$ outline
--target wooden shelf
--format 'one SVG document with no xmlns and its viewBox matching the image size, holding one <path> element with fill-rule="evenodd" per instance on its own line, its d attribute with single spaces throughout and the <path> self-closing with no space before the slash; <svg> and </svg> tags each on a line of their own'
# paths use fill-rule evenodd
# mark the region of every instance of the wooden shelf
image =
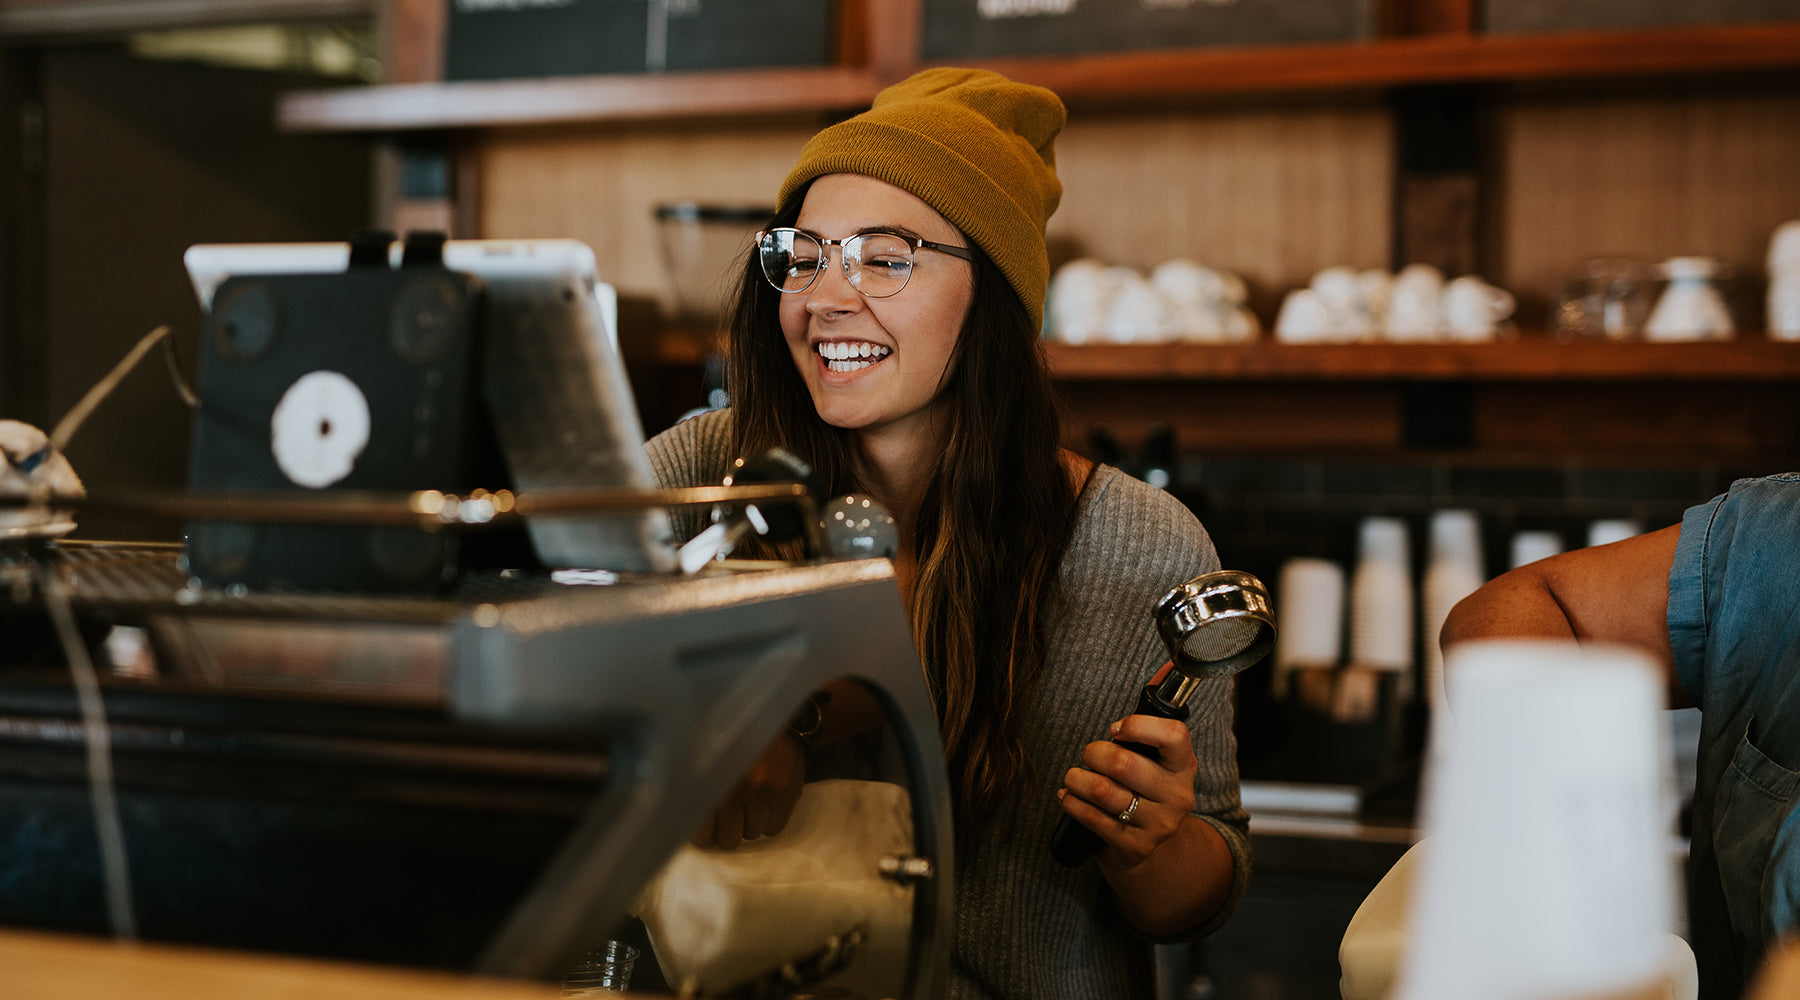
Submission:
<svg viewBox="0 0 1800 1000">
<path fill-rule="evenodd" d="M 1602 382 L 1661 381 L 1684 382 L 1759 382 L 1800 381 L 1800 344 L 1750 338 L 1718 343 L 1624 344 L 1588 342 L 1561 344 L 1540 336 L 1499 343 L 1406 345 L 1380 344 L 1330 345 L 1289 345 L 1266 340 L 1240 345 L 1159 344 L 1101 345 L 1046 344 L 1053 373 L 1064 381 L 1196 380 L 1361 382 L 1421 380 L 1465 381 Z"/>
<path fill-rule="evenodd" d="M 291 92 L 278 101 L 277 126 L 288 132 L 331 132 L 430 130 L 584 122 L 619 122 L 712 117 L 745 117 L 866 107 L 885 83 L 869 70 L 825 66 L 820 68 L 558 77 L 534 79 L 388 85 Z"/>
<path fill-rule="evenodd" d="M 1346 43 L 1275 47 L 1230 47 L 985 60 L 978 63 L 1024 81 L 1050 86 L 1069 102 L 1289 92 L 1335 92 L 1416 84 L 1569 79 L 1800 68 L 1800 23 L 1491 36 L 1451 33 Z M 289 131 L 386 131 L 717 117 L 863 108 L 880 88 L 917 67 L 900 65 L 619 75 L 389 85 L 294 92 L 282 97 L 276 113 L 280 127 Z"/>
<path fill-rule="evenodd" d="M 1800 66 L 1800 23 L 1780 25 L 1686 27 L 1648 30 L 1497 35 L 1450 33 L 1350 43 L 1270 48 L 1245 48 L 1141 52 L 993 60 L 982 63 L 1013 78 L 1050 87 L 1068 100 L 1297 91 L 1337 91 L 1421 84 L 1573 79 L 1787 68 Z"/>
</svg>

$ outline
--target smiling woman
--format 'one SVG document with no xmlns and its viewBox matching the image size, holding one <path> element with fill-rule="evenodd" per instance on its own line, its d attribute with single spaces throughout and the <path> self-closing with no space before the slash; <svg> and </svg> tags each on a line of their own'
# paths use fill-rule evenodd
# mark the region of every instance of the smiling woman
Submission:
<svg viewBox="0 0 1800 1000">
<path fill-rule="evenodd" d="M 833 427 L 861 432 L 865 450 L 894 457 L 883 476 L 909 478 L 917 474 L 942 428 L 947 399 L 940 396 L 973 296 L 971 265 L 953 256 L 924 253 L 914 262 L 907 244 L 898 243 L 908 251 L 898 275 L 870 276 L 870 261 L 850 256 L 844 268 L 818 268 L 798 292 L 784 286 L 778 314 L 783 335 L 820 418 Z M 867 252 L 873 226 L 929 233 L 935 245 L 951 246 L 963 236 L 922 199 L 892 184 L 857 174 L 837 173 L 815 180 L 805 194 L 799 219 L 805 230 L 856 233 L 843 242 Z M 873 297 L 863 290 L 872 284 L 894 291 Z"/>
<path fill-rule="evenodd" d="M 1048 272 L 1043 227 L 1062 196 L 1052 148 L 1065 114 L 1055 94 L 984 71 L 938 68 L 883 91 L 870 110 L 816 135 L 781 188 L 778 209 L 743 264 L 733 316 L 728 378 L 733 408 L 693 417 L 650 442 L 651 463 L 663 485 L 716 484 L 734 458 L 781 446 L 808 461 L 828 493 L 866 493 L 892 511 L 898 536 L 894 567 L 937 716 L 954 794 L 957 846 L 951 997 L 1149 996 L 1154 988 L 1151 941 L 1205 934 L 1228 918 L 1248 879 L 1249 851 L 1231 738 L 1230 681 L 1208 681 L 1190 703 L 1193 725 L 1127 713 L 1163 659 L 1149 612 L 1172 585 L 1218 567 L 1211 541 L 1193 515 L 1164 492 L 1060 449 L 1061 425 L 1039 337 Z M 806 740 L 784 736 L 771 745 L 697 839 L 724 848 L 781 831 L 794 805 L 807 750 L 880 724 L 865 695 L 832 685 Z M 1093 866 L 1065 869 L 1050 857 L 1050 833 L 1067 814 L 1104 841 Z M 1111 734 L 1156 748 L 1154 763 L 1103 739 Z"/>
</svg>

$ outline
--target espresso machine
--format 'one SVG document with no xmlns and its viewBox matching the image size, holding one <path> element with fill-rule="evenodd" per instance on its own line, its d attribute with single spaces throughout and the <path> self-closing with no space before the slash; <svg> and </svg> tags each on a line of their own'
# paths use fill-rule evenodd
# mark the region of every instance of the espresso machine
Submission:
<svg viewBox="0 0 1800 1000">
<path fill-rule="evenodd" d="M 707 995 L 775 996 L 801 987 L 791 970 L 810 967 L 824 984 L 856 979 L 858 953 L 885 956 L 878 996 L 931 998 L 946 984 L 953 866 L 949 796 L 939 736 L 891 566 L 867 537 L 825 552 L 821 505 L 802 483 L 765 482 L 680 489 L 651 489 L 634 410 L 593 306 L 591 265 L 569 246 L 406 245 L 225 248 L 189 258 L 209 314 L 191 490 L 54 497 L 59 517 L 110 507 L 187 524 L 185 544 L 30 538 L 0 541 L 0 880 L 2 925 L 558 981 L 593 944 L 631 932 L 636 900 L 812 694 L 832 681 L 860 684 L 883 709 L 884 731 L 812 766 L 893 787 L 911 828 L 864 873 L 903 912 L 881 926 L 824 927 L 816 943 L 767 954 L 765 978 L 701 984 Z M 714 559 L 681 572 L 664 536 L 668 510 L 741 511 L 758 507 L 805 528 L 809 551 L 785 562 Z M 300 384 L 326 363 L 295 353 L 301 326 L 331 316 L 366 317 L 377 358 L 339 364 L 339 379 Z M 347 434 L 362 434 L 347 474 L 316 489 L 275 489 L 293 462 L 328 480 Z M 289 454 L 247 458 L 284 401 L 305 411 L 287 424 Z M 387 441 L 382 395 L 430 390 L 434 401 L 395 410 L 408 425 Z M 543 437 L 567 440 L 573 421 L 591 462 L 573 465 Z M 432 482 L 368 479 L 424 462 Z M 142 636 L 142 657 L 114 641 Z"/>
</svg>

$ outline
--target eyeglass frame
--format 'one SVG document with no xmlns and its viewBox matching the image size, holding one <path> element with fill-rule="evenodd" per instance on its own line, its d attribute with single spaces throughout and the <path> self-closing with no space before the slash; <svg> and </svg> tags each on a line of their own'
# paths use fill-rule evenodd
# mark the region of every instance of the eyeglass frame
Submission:
<svg viewBox="0 0 1800 1000">
<path fill-rule="evenodd" d="M 758 269 L 768 284 L 781 294 L 800 294 L 808 291 L 817 284 L 820 277 L 828 268 L 828 248 L 834 246 L 839 247 L 839 263 L 850 286 L 865 298 L 887 298 L 899 294 L 909 284 L 917 252 L 922 249 L 934 250 L 972 263 L 975 259 L 972 248 L 940 243 L 888 230 L 876 229 L 857 233 L 841 239 L 829 239 L 794 226 L 787 226 L 758 231 L 754 237 L 758 256 Z M 852 277 L 844 250 L 845 244 L 871 236 L 886 236 L 901 240 L 909 247 L 909 262 L 907 276 L 898 289 L 883 295 L 869 295 Z M 761 262 L 763 238 L 778 232 L 788 232 L 804 236 L 820 245 L 822 259 L 827 265 L 816 270 L 808 282 L 800 288 L 790 289 L 778 285 Z"/>
</svg>

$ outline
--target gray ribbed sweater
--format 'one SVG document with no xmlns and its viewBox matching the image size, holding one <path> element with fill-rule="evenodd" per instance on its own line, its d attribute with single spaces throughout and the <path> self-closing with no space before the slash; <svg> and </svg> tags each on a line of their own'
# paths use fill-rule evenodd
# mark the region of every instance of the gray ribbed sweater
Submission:
<svg viewBox="0 0 1800 1000">
<path fill-rule="evenodd" d="M 1153 606 L 1173 585 L 1219 566 L 1214 547 L 1196 517 L 1171 496 L 1109 466 L 1097 468 L 1081 498 L 1078 523 L 1060 574 L 1065 612 L 1052 636 L 1045 669 L 1034 693 L 1024 735 L 1026 752 L 1037 768 L 1039 787 L 1021 789 L 1014 810 L 968 837 L 969 848 L 957 856 L 951 998 L 1023 1000 L 1149 998 L 1155 994 L 1152 943 L 1127 927 L 1107 884 L 1093 864 L 1069 870 L 1050 859 L 1047 843 L 1062 812 L 1054 797 L 1065 769 L 1078 763 L 1083 747 L 1132 710 L 1146 681 L 1168 657 L 1151 623 Z M 1194 935 L 1216 930 L 1238 905 L 1250 875 L 1248 816 L 1240 805 L 1230 679 L 1206 682 L 1189 703 L 1198 768 L 1195 813 L 1219 830 L 1235 862 L 1231 894 L 1224 908 Z M 659 435 L 648 445 L 652 468 L 661 486 L 717 485 L 733 457 L 729 411 L 699 415 Z M 678 537 L 688 537 L 700 528 L 696 517 L 677 521 Z"/>
</svg>

